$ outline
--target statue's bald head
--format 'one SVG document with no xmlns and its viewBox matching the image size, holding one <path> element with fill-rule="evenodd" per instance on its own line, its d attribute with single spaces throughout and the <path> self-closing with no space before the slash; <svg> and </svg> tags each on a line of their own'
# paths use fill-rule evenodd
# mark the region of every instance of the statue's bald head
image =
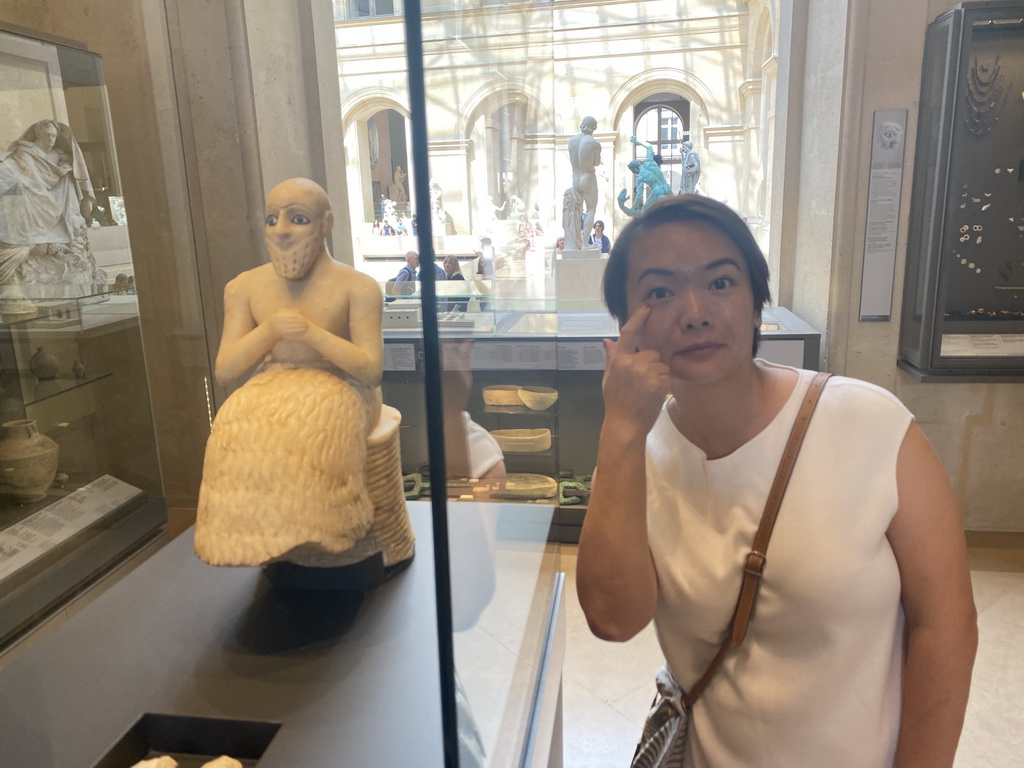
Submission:
<svg viewBox="0 0 1024 768">
<path fill-rule="evenodd" d="M 282 278 L 297 279 L 305 276 L 318 254 L 326 252 L 324 240 L 333 226 L 334 221 L 329 198 L 321 186 L 312 180 L 301 178 L 292 178 L 277 184 L 267 195 L 265 207 L 265 234 L 268 251 L 277 274 Z"/>
<path fill-rule="evenodd" d="M 327 213 L 331 213 L 331 204 L 326 192 L 318 183 L 306 178 L 296 177 L 280 182 L 272 188 L 267 197 L 267 205 L 273 200 L 278 203 L 283 198 L 289 198 L 293 200 L 301 200 L 317 214 L 321 216 Z"/>
</svg>

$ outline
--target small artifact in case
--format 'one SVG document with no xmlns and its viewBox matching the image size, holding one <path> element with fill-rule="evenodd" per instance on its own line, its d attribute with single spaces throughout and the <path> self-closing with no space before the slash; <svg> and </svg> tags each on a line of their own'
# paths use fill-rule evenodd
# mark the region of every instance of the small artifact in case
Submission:
<svg viewBox="0 0 1024 768">
<path fill-rule="evenodd" d="M 483 400 L 486 405 L 499 406 L 519 406 L 523 404 L 519 394 L 520 387 L 517 385 L 491 385 L 483 388 Z"/>
<path fill-rule="evenodd" d="M 531 410 L 540 411 L 550 408 L 558 400 L 558 391 L 552 388 L 537 386 L 524 386 L 519 389 L 518 395 L 522 402 Z"/>
<path fill-rule="evenodd" d="M 490 493 L 494 498 L 517 499 L 523 499 L 527 500 L 552 498 L 557 494 L 558 484 L 554 479 L 541 474 L 519 473 L 510 473 L 504 478 L 498 481 L 498 487 Z"/>
<path fill-rule="evenodd" d="M 504 429 L 494 430 L 489 432 L 504 452 L 531 453 L 543 452 L 550 449 L 552 442 L 550 429 L 540 428 L 538 429 Z"/>
</svg>

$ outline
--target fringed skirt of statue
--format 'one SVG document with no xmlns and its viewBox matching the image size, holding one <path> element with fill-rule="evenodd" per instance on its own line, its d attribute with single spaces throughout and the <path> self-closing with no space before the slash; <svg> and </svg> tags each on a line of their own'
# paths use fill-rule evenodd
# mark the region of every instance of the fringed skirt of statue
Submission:
<svg viewBox="0 0 1024 768">
<path fill-rule="evenodd" d="M 414 544 L 403 491 L 398 439 L 400 412 L 381 403 L 380 388 L 370 389 L 330 364 L 315 367 L 264 362 L 255 375 L 228 398 L 217 413 L 206 449 L 197 515 L 195 549 L 200 558 L 213 565 L 262 565 L 279 560 L 308 566 L 329 567 L 351 565 L 382 552 L 385 567 L 410 559 Z"/>
</svg>

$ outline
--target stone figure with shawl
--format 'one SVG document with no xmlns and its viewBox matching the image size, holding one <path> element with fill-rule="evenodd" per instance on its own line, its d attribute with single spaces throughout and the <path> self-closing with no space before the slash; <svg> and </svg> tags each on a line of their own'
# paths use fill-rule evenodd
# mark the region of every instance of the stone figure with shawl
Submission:
<svg viewBox="0 0 1024 768">
<path fill-rule="evenodd" d="M 701 173 L 701 163 L 700 158 L 697 152 L 693 150 L 693 145 L 692 141 L 687 141 L 683 143 L 683 158 L 682 179 L 680 191 L 681 194 L 697 194 L 697 188 Z"/>
<path fill-rule="evenodd" d="M 47 286 L 34 292 L 41 297 L 63 297 L 63 286 L 105 283 L 106 275 L 96 267 L 87 239 L 87 218 L 94 208 L 96 199 L 82 152 L 69 127 L 63 123 L 47 119 L 34 123 L 0 155 L 0 292 L 4 312 L 13 312 L 20 308 L 30 312 L 35 308 L 24 298 L 23 285 L 30 283 Z"/>
</svg>

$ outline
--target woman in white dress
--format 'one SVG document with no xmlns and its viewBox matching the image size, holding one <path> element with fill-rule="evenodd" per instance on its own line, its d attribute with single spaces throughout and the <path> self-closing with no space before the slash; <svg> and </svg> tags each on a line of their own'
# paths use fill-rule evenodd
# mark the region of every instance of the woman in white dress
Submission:
<svg viewBox="0 0 1024 768">
<path fill-rule="evenodd" d="M 976 620 L 961 522 L 942 465 L 905 406 L 883 389 L 851 378 L 833 377 L 825 389 L 807 434 L 775 527 L 756 609 L 745 642 L 729 654 L 692 712 L 685 764 L 718 768 L 951 766 L 962 725 L 977 640 Z M 720 645 L 736 602 L 742 571 L 790 428 L 813 373 L 757 360 L 761 309 L 769 299 L 767 265 L 743 221 L 724 205 L 697 195 L 665 199 L 624 229 L 612 250 L 605 278 L 605 298 L 621 329 L 618 342 L 606 341 L 605 410 L 592 495 L 580 541 L 577 580 L 580 601 L 593 632 L 606 640 L 626 641 L 653 620 L 670 671 L 685 690 L 700 677 Z"/>
</svg>

